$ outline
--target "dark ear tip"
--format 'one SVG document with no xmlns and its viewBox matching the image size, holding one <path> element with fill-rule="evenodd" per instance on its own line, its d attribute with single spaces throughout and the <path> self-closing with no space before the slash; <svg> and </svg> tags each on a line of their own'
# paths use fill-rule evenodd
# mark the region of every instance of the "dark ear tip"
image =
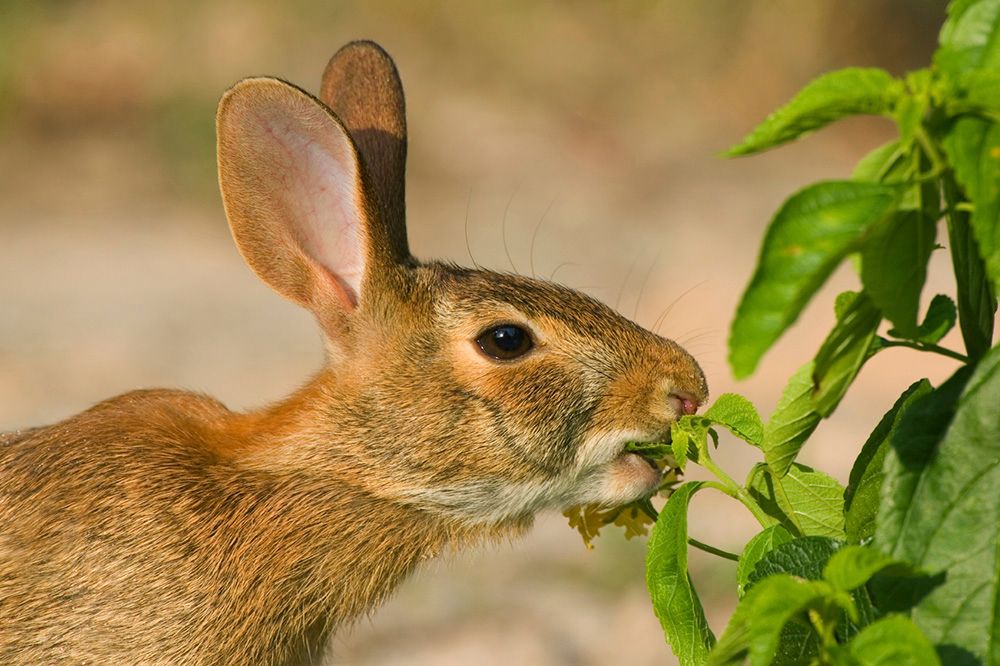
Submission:
<svg viewBox="0 0 1000 666">
<path fill-rule="evenodd" d="M 397 68 L 394 61 L 387 51 L 379 44 L 370 40 L 355 40 L 348 43 L 335 52 L 328 63 L 326 70 L 330 72 L 337 67 L 341 67 L 360 62 L 374 63 L 376 68 L 387 70 L 393 74 L 393 78 L 398 78 Z"/>
</svg>

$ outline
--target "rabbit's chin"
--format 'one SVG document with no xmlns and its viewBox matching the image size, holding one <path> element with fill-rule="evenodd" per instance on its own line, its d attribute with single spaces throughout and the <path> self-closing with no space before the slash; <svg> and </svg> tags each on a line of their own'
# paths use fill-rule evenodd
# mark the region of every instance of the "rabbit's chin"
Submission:
<svg viewBox="0 0 1000 666">
<path fill-rule="evenodd" d="M 598 485 L 591 490 L 596 496 L 589 501 L 613 505 L 627 503 L 648 496 L 656 491 L 662 481 L 663 475 L 659 469 L 644 458 L 634 453 L 622 453 L 607 464 L 606 470 L 600 475 Z"/>
</svg>

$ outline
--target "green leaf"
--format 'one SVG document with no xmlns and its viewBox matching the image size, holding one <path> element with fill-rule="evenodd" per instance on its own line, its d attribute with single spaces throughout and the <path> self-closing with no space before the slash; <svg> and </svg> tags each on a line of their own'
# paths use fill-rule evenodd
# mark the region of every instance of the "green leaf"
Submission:
<svg viewBox="0 0 1000 666">
<path fill-rule="evenodd" d="M 873 68 L 848 68 L 824 74 L 810 82 L 795 95 L 791 101 L 773 113 L 759 125 L 739 144 L 725 154 L 730 157 L 743 156 L 762 151 L 801 137 L 843 117 L 862 114 L 887 114 L 892 111 L 895 101 L 902 92 L 902 84 L 884 70 Z"/>
<path fill-rule="evenodd" d="M 775 215 L 765 237 L 755 273 L 742 298 L 731 330 L 729 361 L 737 378 L 747 377 L 755 369 L 761 357 L 796 319 L 812 296 L 846 255 L 855 250 L 868 227 L 892 211 L 900 191 L 896 186 L 848 181 L 830 181 L 809 186 L 788 199 Z"/>
<path fill-rule="evenodd" d="M 822 577 L 836 589 L 844 591 L 850 591 L 860 587 L 866 583 L 876 574 L 884 570 L 892 568 L 897 571 L 907 571 L 909 566 L 871 547 L 864 547 L 856 545 L 847 545 L 831 555 L 823 571 Z"/>
<path fill-rule="evenodd" d="M 940 666 L 941 662 L 932 644 L 911 620 L 901 615 L 892 615 L 875 622 L 864 629 L 847 644 L 847 651 L 862 666 Z"/>
<path fill-rule="evenodd" d="M 748 578 L 761 558 L 778 546 L 782 544 L 790 542 L 793 538 L 790 532 L 779 523 L 766 528 L 753 537 L 746 545 L 739 559 L 737 567 L 737 593 L 741 598 L 745 593 Z"/>
<path fill-rule="evenodd" d="M 863 243 L 861 277 L 865 290 L 885 317 L 890 320 L 903 337 L 915 336 L 917 332 L 917 319 L 921 292 L 926 279 L 927 263 L 935 247 L 936 221 L 917 210 L 900 210 L 885 218 L 873 227 Z"/>
<path fill-rule="evenodd" d="M 687 429 L 681 427 L 677 422 L 671 425 L 671 447 L 674 458 L 679 469 L 684 470 L 688 457 L 690 448 L 692 443 L 690 434 Z"/>
<path fill-rule="evenodd" d="M 844 492 L 845 510 L 845 532 L 849 543 L 859 543 L 874 535 L 876 518 L 880 503 L 880 492 L 884 476 L 883 465 L 890 441 L 902 417 L 915 401 L 931 391 L 930 383 L 924 379 L 911 385 L 897 400 L 893 406 L 882 418 L 865 443 L 852 468 L 848 485 Z"/>
<path fill-rule="evenodd" d="M 809 627 L 804 613 L 811 609 L 821 609 L 831 605 L 852 610 L 853 605 L 849 596 L 835 591 L 826 583 L 821 581 L 806 581 L 784 573 L 766 578 L 748 592 L 740 602 L 718 644 L 709 656 L 708 665 L 715 666 L 742 663 L 747 657 L 753 666 L 771 664 L 778 649 L 783 629 L 792 622 L 799 622 Z"/>
<path fill-rule="evenodd" d="M 960 75 L 968 70 L 980 68 L 987 69 L 1000 67 L 1000 0 L 966 0 L 951 3 L 948 9 L 948 17 L 943 26 L 940 35 L 940 47 L 934 55 L 934 63 L 943 71 L 957 79 Z"/>
<path fill-rule="evenodd" d="M 924 320 L 918 327 L 915 336 L 905 336 L 895 329 L 888 330 L 890 336 L 898 338 L 905 338 L 931 344 L 936 344 L 953 328 L 957 320 L 957 310 L 954 302 L 949 296 L 938 294 L 933 297 Z"/>
<path fill-rule="evenodd" d="M 807 536 L 777 546 L 759 560 L 748 577 L 745 588 L 747 592 L 760 581 L 776 574 L 789 574 L 809 580 L 822 580 L 829 563 L 845 545 L 841 540 L 817 536 Z M 850 594 L 852 605 L 850 614 L 840 618 L 836 630 L 837 636 L 844 640 L 857 633 L 861 627 L 875 620 L 877 612 L 866 589 L 857 589 Z M 780 653 L 787 654 L 792 652 L 791 646 L 783 646 Z M 842 589 L 843 593 L 850 589 Z"/>
<path fill-rule="evenodd" d="M 888 178 L 904 161 L 907 156 L 906 151 L 902 149 L 899 140 L 893 140 L 874 149 L 864 156 L 857 164 L 852 175 L 852 180 L 876 183 L 880 182 L 892 182 L 893 178 Z"/>
<path fill-rule="evenodd" d="M 667 640 L 682 666 L 703 664 L 716 640 L 709 627 L 700 601 L 688 575 L 687 562 L 687 510 L 691 496 L 703 486 L 703 482 L 687 482 L 676 489 L 661 512 L 650 536 L 646 560 L 646 580 L 655 612 L 660 622 Z"/>
<path fill-rule="evenodd" d="M 824 569 L 833 555 L 846 545 L 842 541 L 828 537 L 809 536 L 797 538 L 778 545 L 760 559 L 748 576 L 745 591 L 749 592 L 756 584 L 770 576 L 785 573 L 809 580 L 822 580 Z"/>
<path fill-rule="evenodd" d="M 977 118 L 964 117 L 957 120 L 944 139 L 943 146 L 954 169 L 955 177 L 975 208 L 971 216 L 971 224 L 974 237 L 994 294 L 1000 290 L 1000 125 Z"/>
<path fill-rule="evenodd" d="M 862 291 L 843 310 L 835 326 L 821 346 L 815 359 L 812 380 L 815 389 L 812 398 L 815 411 L 825 417 L 832 413 L 857 375 L 862 365 L 870 356 L 870 350 L 881 321 L 881 314 L 868 295 Z"/>
<path fill-rule="evenodd" d="M 893 450 L 887 455 L 884 510 L 880 514 L 876 540 L 882 550 L 925 571 L 945 571 L 945 581 L 920 601 L 911 617 L 935 644 L 948 644 L 964 648 L 988 664 L 1000 663 L 1000 588 L 998 550 L 1000 543 L 1000 406 L 1000 346 L 986 354 L 966 383 L 967 368 L 909 409 L 892 440 Z"/>
<path fill-rule="evenodd" d="M 997 305 L 979 250 L 978 244 L 972 232 L 968 213 L 955 209 L 962 197 L 958 186 L 949 174 L 943 177 L 943 189 L 949 210 L 948 223 L 949 246 L 957 285 L 957 303 L 960 326 L 968 356 L 976 361 L 990 349 L 994 327 L 994 317 Z"/>
<path fill-rule="evenodd" d="M 728 429 L 736 436 L 758 447 L 762 445 L 763 439 L 763 427 L 760 417 L 751 402 L 742 396 L 734 393 L 726 393 L 721 395 L 704 414 L 705 418 Z"/>
<path fill-rule="evenodd" d="M 840 539 L 844 539 L 843 489 L 834 479 L 807 466 L 793 463 L 785 476 L 779 479 L 765 464 L 757 464 L 751 470 L 746 483 L 747 490 L 767 514 L 780 522 L 794 535 L 813 536 L 823 536 Z"/>
<path fill-rule="evenodd" d="M 779 477 L 785 474 L 797 455 L 802 446 L 818 425 L 821 417 L 816 408 L 813 398 L 813 362 L 809 362 L 797 370 L 789 380 L 765 429 L 762 448 L 768 465 Z"/>
</svg>

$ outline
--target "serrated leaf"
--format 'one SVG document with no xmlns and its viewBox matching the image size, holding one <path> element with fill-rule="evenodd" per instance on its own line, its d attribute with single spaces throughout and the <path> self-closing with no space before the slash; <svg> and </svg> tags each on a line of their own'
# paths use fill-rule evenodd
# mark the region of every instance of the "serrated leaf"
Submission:
<svg viewBox="0 0 1000 666">
<path fill-rule="evenodd" d="M 766 513 L 788 528 L 793 535 L 812 536 L 823 536 L 840 539 L 844 539 L 843 488 L 834 479 L 823 473 L 801 464 L 793 463 L 785 476 L 778 479 L 765 464 L 757 464 L 751 470 L 746 483 L 746 488 Z"/>
<path fill-rule="evenodd" d="M 742 663 L 747 657 L 753 666 L 771 664 L 778 649 L 783 629 L 792 622 L 800 622 L 808 627 L 805 611 L 832 603 L 850 609 L 853 604 L 848 596 L 836 593 L 829 585 L 821 581 L 808 581 L 785 574 L 780 574 L 763 579 L 740 602 L 718 644 L 709 656 L 707 664 L 717 666 Z"/>
<path fill-rule="evenodd" d="M 917 335 L 917 320 L 920 297 L 926 278 L 928 260 L 935 247 L 936 233 L 936 221 L 917 210 L 899 210 L 888 216 L 872 227 L 864 242 L 861 278 L 866 291 L 877 307 L 904 337 Z"/>
<path fill-rule="evenodd" d="M 774 473 L 780 477 L 786 473 L 804 443 L 818 425 L 821 417 L 816 408 L 813 398 L 813 362 L 809 362 L 797 370 L 789 380 L 768 423 L 765 428 L 762 448 L 768 465 Z"/>
<path fill-rule="evenodd" d="M 844 492 L 845 508 L 845 531 L 848 542 L 856 544 L 873 536 L 875 531 L 875 522 L 880 503 L 880 492 L 884 476 L 883 465 L 889 446 L 889 442 L 901 418 L 915 401 L 931 391 L 930 383 L 924 379 L 911 385 L 897 400 L 891 409 L 884 415 L 863 446 L 852 468 L 848 485 Z"/>
<path fill-rule="evenodd" d="M 738 596 L 742 597 L 745 593 L 748 578 L 761 558 L 779 545 L 790 542 L 793 538 L 790 532 L 779 523 L 766 528 L 753 537 L 746 545 L 739 559 L 737 567 L 737 588 Z"/>
<path fill-rule="evenodd" d="M 978 118 L 962 117 L 957 120 L 944 139 L 943 146 L 954 169 L 955 178 L 973 204 L 974 210 L 971 216 L 971 226 L 986 273 L 991 283 L 994 295 L 1000 291 L 1000 125 Z"/>
<path fill-rule="evenodd" d="M 762 557 L 748 577 L 745 591 L 751 590 L 756 584 L 770 576 L 783 573 L 809 580 L 822 580 L 825 566 L 833 555 L 845 546 L 844 542 L 833 538 L 817 536 L 798 537 L 786 543 L 780 544 Z"/>
<path fill-rule="evenodd" d="M 668 643 L 682 666 L 697 666 L 704 663 L 716 639 L 708 625 L 701 603 L 688 575 L 687 562 L 687 510 L 691 496 L 703 486 L 703 482 L 689 482 L 678 487 L 660 513 L 649 540 L 646 562 L 646 581 L 656 615 L 659 619 Z"/>
<path fill-rule="evenodd" d="M 777 574 L 790 574 L 809 580 L 823 580 L 825 571 L 831 559 L 846 546 L 842 540 L 816 536 L 798 538 L 777 546 L 760 559 L 748 578 L 746 587 L 748 591 L 760 581 Z M 877 612 L 866 589 L 856 589 L 849 595 L 852 600 L 850 613 L 841 618 L 836 629 L 836 635 L 845 641 L 875 619 Z M 785 646 L 779 651 L 786 654 L 792 651 L 790 646 Z M 846 593 L 849 589 L 840 589 Z"/>
<path fill-rule="evenodd" d="M 891 112 L 895 102 L 902 92 L 902 84 L 884 70 L 873 68 L 848 68 L 828 73 L 816 78 L 799 91 L 790 102 L 777 110 L 761 123 L 739 144 L 725 154 L 730 157 L 743 156 L 762 151 L 801 137 L 843 117 L 862 114 L 887 114 Z"/>
<path fill-rule="evenodd" d="M 812 380 L 814 391 L 812 398 L 813 409 L 824 417 L 829 416 L 837 406 L 864 363 L 870 356 L 870 350 L 881 321 L 881 314 L 867 294 L 862 291 L 843 310 L 836 324 L 821 346 L 814 361 Z"/>
<path fill-rule="evenodd" d="M 747 442 L 758 446 L 762 446 L 763 436 L 763 427 L 760 417 L 752 403 L 742 396 L 734 393 L 726 393 L 721 395 L 704 414 L 705 418 L 730 430 L 733 434 Z"/>
<path fill-rule="evenodd" d="M 990 69 L 1000 66 L 1000 0 L 971 0 L 951 3 L 948 9 L 948 17 L 943 26 L 939 38 L 940 46 L 934 55 L 934 63 L 943 71 L 957 79 L 965 71 L 979 68 Z"/>
<path fill-rule="evenodd" d="M 913 620 L 933 643 L 954 645 L 969 651 L 985 663 L 1000 663 L 1000 588 L 998 550 L 1000 542 L 1000 503 L 996 489 L 1000 486 L 1000 370 L 1000 346 L 986 353 L 967 382 L 968 369 L 964 369 L 909 409 L 892 440 L 892 451 L 887 455 L 883 510 L 880 514 L 876 540 L 880 548 L 927 571 L 945 571 L 944 582 L 924 597 L 913 611 Z"/>
<path fill-rule="evenodd" d="M 949 296 L 938 294 L 933 297 L 923 321 L 918 327 L 915 336 L 905 336 L 895 329 L 888 330 L 890 336 L 898 338 L 904 338 L 932 344 L 939 342 L 954 326 L 957 320 L 957 310 L 954 302 Z"/>
<path fill-rule="evenodd" d="M 877 621 L 865 628 L 847 644 L 847 652 L 862 666 L 940 666 L 941 662 L 932 644 L 912 621 L 901 615 L 893 615 Z"/>
<path fill-rule="evenodd" d="M 729 361 L 735 375 L 741 379 L 754 371 L 761 357 L 796 319 L 812 296 L 846 255 L 857 248 L 862 236 L 869 227 L 891 211 L 900 191 L 896 186 L 850 181 L 830 181 L 809 186 L 788 199 L 776 214 L 767 231 L 755 272 L 741 300 L 731 329 Z"/>
</svg>

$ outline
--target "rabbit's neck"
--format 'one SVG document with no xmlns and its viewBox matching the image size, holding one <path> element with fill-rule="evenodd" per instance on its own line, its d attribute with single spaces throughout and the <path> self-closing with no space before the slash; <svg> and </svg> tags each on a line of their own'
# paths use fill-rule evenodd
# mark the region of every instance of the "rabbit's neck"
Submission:
<svg viewBox="0 0 1000 666">
<path fill-rule="evenodd" d="M 317 414 L 345 412 L 331 402 L 329 378 L 321 376 L 284 402 L 260 413 L 247 415 L 241 426 L 243 442 L 252 442 L 239 457 L 255 483 L 250 502 L 257 504 L 250 513 L 261 524 L 249 527 L 242 509 L 238 528 L 242 534 L 259 534 L 258 540 L 270 540 L 253 546 L 256 556 L 246 562 L 254 571 L 240 571 L 241 578 L 280 582 L 271 592 L 262 584 L 256 599 L 245 601 L 264 611 L 252 630 L 262 646 L 284 644 L 295 662 L 308 662 L 309 655 L 320 654 L 329 634 L 342 624 L 376 608 L 416 565 L 446 549 L 510 533 L 505 529 L 469 526 L 393 500 L 376 488 L 369 470 L 378 462 L 365 459 L 357 450 L 372 435 L 359 420 L 332 421 Z M 354 398 L 345 394 L 339 398 L 349 404 Z"/>
</svg>

